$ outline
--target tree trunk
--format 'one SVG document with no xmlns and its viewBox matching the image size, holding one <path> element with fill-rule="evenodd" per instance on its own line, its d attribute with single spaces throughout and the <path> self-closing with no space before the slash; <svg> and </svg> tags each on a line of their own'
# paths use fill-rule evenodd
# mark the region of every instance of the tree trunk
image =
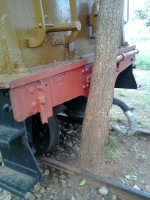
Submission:
<svg viewBox="0 0 150 200">
<path fill-rule="evenodd" d="M 78 163 L 83 170 L 98 174 L 100 171 L 100 166 L 102 162 L 103 158 L 104 146 L 106 141 L 108 137 L 109 130 L 108 129 L 108 117 L 111 105 L 112 105 L 112 97 L 114 85 L 115 76 L 116 68 L 116 61 L 120 40 L 122 21 L 124 0 L 100 0 L 100 10 L 98 16 L 98 20 L 96 38 L 96 46 L 94 60 L 90 89 L 86 111 L 84 120 L 83 124 L 82 133 L 81 143 L 78 160 Z"/>
</svg>

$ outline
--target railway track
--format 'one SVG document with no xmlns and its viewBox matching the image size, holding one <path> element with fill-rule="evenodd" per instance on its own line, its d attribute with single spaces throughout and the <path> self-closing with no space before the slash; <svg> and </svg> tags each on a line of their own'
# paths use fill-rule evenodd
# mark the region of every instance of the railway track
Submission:
<svg viewBox="0 0 150 200">
<path fill-rule="evenodd" d="M 150 199 L 150 193 L 143 191 L 139 189 L 134 188 L 128 185 L 114 181 L 111 179 L 106 178 L 101 176 L 95 175 L 81 170 L 77 168 L 64 163 L 56 160 L 54 160 L 48 157 L 43 156 L 37 158 L 39 162 L 45 165 L 63 172 L 70 174 L 74 176 L 78 176 L 83 179 L 85 179 L 93 183 L 98 186 L 99 185 L 106 185 L 112 193 L 116 194 L 122 198 L 126 200 L 139 200 Z M 78 121 L 78 120 L 71 119 L 64 114 L 60 114 L 57 116 L 60 121 L 69 123 L 78 124 L 82 124 L 82 120 Z M 68 134 L 66 133 L 65 133 L 66 135 Z"/>
<path fill-rule="evenodd" d="M 96 185 L 97 183 L 97 186 L 102 184 L 107 186 L 107 188 L 114 193 L 119 195 L 120 197 L 125 199 L 126 200 L 143 200 L 150 199 L 150 193 L 140 190 L 136 189 L 132 187 L 112 180 L 101 176 L 92 174 L 78 169 L 77 168 L 63 163 L 43 156 L 38 158 L 38 161 L 46 165 L 56 169 L 72 175 L 74 176 L 78 176 L 83 179 L 89 180 L 90 181 Z"/>
</svg>

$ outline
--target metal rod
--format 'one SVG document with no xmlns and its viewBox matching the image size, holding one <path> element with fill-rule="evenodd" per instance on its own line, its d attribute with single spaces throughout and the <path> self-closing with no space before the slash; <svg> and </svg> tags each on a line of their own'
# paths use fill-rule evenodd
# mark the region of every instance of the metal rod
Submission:
<svg viewBox="0 0 150 200">
<path fill-rule="evenodd" d="M 54 27 L 54 24 L 45 24 L 45 27 Z"/>
<path fill-rule="evenodd" d="M 139 53 L 139 50 L 137 49 L 132 51 L 131 51 L 127 53 L 124 53 L 118 56 L 117 57 L 117 62 L 123 61 L 124 59 L 128 57 Z"/>
<path fill-rule="evenodd" d="M 71 31 L 72 29 L 77 30 L 78 27 L 76 26 L 79 24 L 75 23 L 66 23 L 62 24 L 55 24 L 52 26 L 46 26 L 46 32 L 52 32 L 67 31 Z"/>
</svg>

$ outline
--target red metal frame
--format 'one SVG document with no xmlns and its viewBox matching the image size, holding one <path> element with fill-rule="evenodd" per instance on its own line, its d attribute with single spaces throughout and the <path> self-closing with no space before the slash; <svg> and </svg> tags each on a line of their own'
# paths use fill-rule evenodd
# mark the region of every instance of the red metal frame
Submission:
<svg viewBox="0 0 150 200">
<path fill-rule="evenodd" d="M 93 58 L 83 60 L 70 64 L 64 66 L 60 66 L 50 70 L 29 76 L 16 80 L 4 84 L 10 87 L 10 96 L 13 109 L 14 119 L 19 122 L 23 121 L 30 116 L 39 112 L 40 114 L 42 123 L 48 123 L 48 118 L 52 116 L 53 114 L 52 108 L 78 96 L 83 96 L 88 97 L 90 79 L 91 77 L 93 61 Z M 138 53 L 134 46 L 127 48 L 119 50 L 119 56 L 117 57 L 116 72 L 116 79 L 118 74 L 134 62 L 135 58 L 135 53 Z"/>
</svg>

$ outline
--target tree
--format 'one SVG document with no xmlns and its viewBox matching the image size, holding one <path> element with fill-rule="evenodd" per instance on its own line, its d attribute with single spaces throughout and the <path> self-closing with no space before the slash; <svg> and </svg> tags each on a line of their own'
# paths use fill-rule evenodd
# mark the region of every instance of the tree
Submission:
<svg viewBox="0 0 150 200">
<path fill-rule="evenodd" d="M 142 8 L 135 10 L 135 16 L 136 14 L 135 19 L 146 20 L 145 26 L 146 25 L 148 28 L 150 25 L 150 0 L 147 0 L 143 8 Z"/>
<path fill-rule="evenodd" d="M 79 153 L 78 158 L 78 163 L 81 169 L 90 172 L 99 174 L 100 170 L 100 166 L 102 162 L 103 158 L 104 145 L 108 137 L 109 130 L 108 129 L 108 117 L 110 108 L 112 104 L 112 97 L 115 77 L 116 67 L 116 59 L 118 51 L 119 45 L 122 22 L 124 0 L 100 0 L 100 10 L 98 16 L 98 20 L 96 38 L 96 43 L 94 61 L 90 89 L 85 116 L 83 124 L 82 133 L 81 144 Z"/>
</svg>

